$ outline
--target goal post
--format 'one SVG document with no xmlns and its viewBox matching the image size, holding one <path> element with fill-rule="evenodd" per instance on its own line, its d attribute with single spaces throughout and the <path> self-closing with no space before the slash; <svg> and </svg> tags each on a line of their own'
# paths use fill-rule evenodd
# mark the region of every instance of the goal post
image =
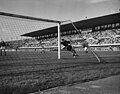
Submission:
<svg viewBox="0 0 120 94">
<path fill-rule="evenodd" d="M 61 23 L 59 21 L 58 26 L 58 59 L 62 58 L 61 57 L 61 40 L 60 29 Z"/>
</svg>

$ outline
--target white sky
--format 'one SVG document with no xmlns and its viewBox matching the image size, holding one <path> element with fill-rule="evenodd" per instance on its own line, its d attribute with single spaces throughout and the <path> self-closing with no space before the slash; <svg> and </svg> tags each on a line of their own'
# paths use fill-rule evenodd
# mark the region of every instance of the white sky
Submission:
<svg viewBox="0 0 120 94">
<path fill-rule="evenodd" d="M 68 20 L 77 21 L 85 19 L 85 17 L 89 18 L 87 19 L 92 18 L 107 15 L 120 12 L 120 0 L 0 0 L 0 12 L 6 12 L 10 13 L 23 15 L 36 17 L 49 19 L 58 20 Z M 0 36 L 1 38 L 1 35 L 3 39 L 7 40 L 6 36 L 7 37 L 8 35 L 6 30 L 2 31 L 0 28 Z M 11 32 L 10 30 L 11 34 L 13 34 L 12 30 Z M 10 33 L 9 34 L 9 36 L 12 36 Z M 3 35 L 5 36 L 3 38 L 2 34 Z M 19 31 L 17 34 L 19 35 Z M 23 32 L 21 33 L 25 33 L 27 32 Z"/>
</svg>

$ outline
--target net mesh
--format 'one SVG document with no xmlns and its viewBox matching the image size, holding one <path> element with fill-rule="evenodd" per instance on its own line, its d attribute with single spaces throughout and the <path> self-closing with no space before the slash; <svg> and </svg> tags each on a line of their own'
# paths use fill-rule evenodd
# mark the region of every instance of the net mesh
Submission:
<svg viewBox="0 0 120 94">
<path fill-rule="evenodd" d="M 20 35 L 31 32 L 47 28 L 53 26 L 57 25 L 54 23 L 47 22 L 41 21 L 32 20 L 28 19 L 13 17 L 8 16 L 0 15 L 0 38 L 4 40 L 7 40 L 8 41 L 12 39 L 13 40 L 18 39 L 19 37 L 19 40 L 21 36 Z"/>
</svg>

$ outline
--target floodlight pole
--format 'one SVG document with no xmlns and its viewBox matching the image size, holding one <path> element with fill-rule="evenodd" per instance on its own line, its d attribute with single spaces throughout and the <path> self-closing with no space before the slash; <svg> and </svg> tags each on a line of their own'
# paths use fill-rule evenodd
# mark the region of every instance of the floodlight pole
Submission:
<svg viewBox="0 0 120 94">
<path fill-rule="evenodd" d="M 58 59 L 62 58 L 61 57 L 61 41 L 60 28 L 61 22 L 59 22 L 58 25 Z"/>
</svg>

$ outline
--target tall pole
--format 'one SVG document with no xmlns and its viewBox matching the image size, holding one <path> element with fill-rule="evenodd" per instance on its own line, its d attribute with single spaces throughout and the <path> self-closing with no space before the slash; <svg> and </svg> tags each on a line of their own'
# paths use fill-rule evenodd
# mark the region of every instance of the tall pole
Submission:
<svg viewBox="0 0 120 94">
<path fill-rule="evenodd" d="M 61 57 L 60 55 L 61 49 L 61 39 L 60 35 L 61 37 L 60 32 L 60 25 L 61 23 L 59 21 L 58 26 L 58 59 L 62 58 Z"/>
</svg>

